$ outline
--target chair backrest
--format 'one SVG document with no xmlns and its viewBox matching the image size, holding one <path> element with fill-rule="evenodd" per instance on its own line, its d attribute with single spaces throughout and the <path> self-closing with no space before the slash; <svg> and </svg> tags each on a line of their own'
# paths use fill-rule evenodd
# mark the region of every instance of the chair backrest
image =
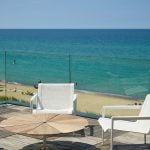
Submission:
<svg viewBox="0 0 150 150">
<path fill-rule="evenodd" d="M 145 99 L 140 112 L 139 115 L 140 116 L 149 116 L 150 118 L 150 94 L 148 94 Z"/>
<path fill-rule="evenodd" d="M 150 94 L 148 94 L 145 99 L 140 112 L 139 115 L 141 117 L 150 117 Z M 149 131 L 150 129 L 150 120 L 139 120 L 137 121 L 142 127 L 146 127 Z"/>
<path fill-rule="evenodd" d="M 44 109 L 58 110 L 63 109 L 68 109 L 73 107 L 74 88 L 74 84 L 72 83 L 41 83 L 38 86 L 38 97 L 42 107 Z"/>
</svg>

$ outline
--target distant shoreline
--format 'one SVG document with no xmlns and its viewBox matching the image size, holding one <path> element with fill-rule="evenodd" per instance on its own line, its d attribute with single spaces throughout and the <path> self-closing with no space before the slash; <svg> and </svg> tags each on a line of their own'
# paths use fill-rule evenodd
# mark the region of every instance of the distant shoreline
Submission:
<svg viewBox="0 0 150 150">
<path fill-rule="evenodd" d="M 122 98 L 128 100 L 143 101 L 143 99 L 136 99 L 128 96 L 116 94 L 110 93 L 104 93 L 93 91 L 83 90 L 75 89 L 76 92 L 81 93 L 91 94 L 96 95 L 94 94 L 98 95 L 102 96 L 100 95 L 111 97 Z M 16 82 L 6 82 L 7 83 L 6 84 L 19 85 L 28 86 L 32 87 L 33 86 L 34 89 L 34 85 L 30 85 L 20 83 Z M 2 82 L 2 84 L 5 84 L 5 82 L 3 80 L 0 80 L 0 86 Z"/>
<path fill-rule="evenodd" d="M 101 110 L 104 105 L 140 105 L 144 102 L 132 99 L 128 99 L 120 96 L 113 95 L 99 94 L 101 93 L 87 91 L 81 90 L 75 90 L 75 92 L 77 95 L 76 108 L 77 112 L 80 112 L 86 114 L 94 114 L 99 115 L 101 114 Z M 34 88 L 34 86 L 25 85 L 17 83 L 13 84 L 9 82 L 6 87 L 7 88 L 6 95 L 9 97 L 14 97 L 21 100 L 28 102 L 30 102 L 31 96 L 32 95 L 25 94 L 31 92 L 33 93 L 37 93 L 37 89 Z M 127 111 L 119 110 L 118 112 L 117 110 L 117 115 L 131 115 L 129 114 L 136 115 L 137 115 L 138 111 L 138 110 Z M 6 92 L 1 90 L 0 92 L 0 96 L 4 95 L 5 93 Z M 3 85 L 4 86 L 0 86 L 0 89 L 5 88 L 3 83 Z M 111 115 L 112 114 L 116 115 L 116 112 L 111 112 Z M 3 82 L 0 82 L 0 85 L 2 85 Z M 109 112 L 108 111 L 108 115 L 110 115 Z"/>
<path fill-rule="evenodd" d="M 94 94 L 99 95 L 101 95 L 106 96 L 113 97 L 116 98 L 114 97 L 121 98 L 129 100 L 142 101 L 144 100 L 142 99 L 136 99 L 128 96 L 116 94 L 108 93 L 95 92 L 95 91 L 81 90 L 76 89 L 74 90 L 80 93 L 84 93 L 96 95 Z"/>
</svg>

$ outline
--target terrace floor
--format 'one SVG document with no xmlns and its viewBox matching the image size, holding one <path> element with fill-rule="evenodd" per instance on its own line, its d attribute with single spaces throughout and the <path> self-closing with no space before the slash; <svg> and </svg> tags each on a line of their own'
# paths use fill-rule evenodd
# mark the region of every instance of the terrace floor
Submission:
<svg viewBox="0 0 150 150">
<path fill-rule="evenodd" d="M 50 137 L 47 138 L 47 144 L 49 148 L 53 147 L 54 150 L 108 150 L 109 148 L 109 132 L 105 134 L 105 141 L 106 141 L 104 145 L 101 144 L 101 129 L 96 120 L 94 119 L 87 118 L 89 122 L 90 125 L 94 125 L 94 131 L 92 137 L 90 134 L 90 128 L 86 128 L 85 131 L 85 136 L 83 136 L 78 132 L 79 133 L 68 134 L 64 136 Z M 34 136 L 20 135 L 13 133 L 7 131 L 1 128 L 0 129 L 0 149 L 9 150 L 39 150 L 42 144 L 42 137 L 38 136 Z M 150 144 L 145 145 L 140 143 L 143 143 L 143 136 L 144 135 L 135 133 L 127 132 L 123 132 L 115 131 L 115 136 L 114 141 L 115 144 L 114 149 L 117 150 L 146 150 L 150 149 Z M 1 121 L 8 118 L 8 117 L 15 116 L 23 114 L 29 114 L 31 110 L 27 107 L 12 105 L 0 105 L 0 121 Z M 148 134 L 147 139 L 147 143 L 150 143 L 150 137 Z"/>
</svg>

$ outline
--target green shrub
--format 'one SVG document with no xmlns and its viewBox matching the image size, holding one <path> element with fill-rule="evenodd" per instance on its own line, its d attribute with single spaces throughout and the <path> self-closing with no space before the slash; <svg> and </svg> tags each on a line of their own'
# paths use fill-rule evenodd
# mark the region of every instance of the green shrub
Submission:
<svg viewBox="0 0 150 150">
<path fill-rule="evenodd" d="M 0 96 L 0 100 L 9 100 L 20 101 L 20 100 L 14 97 L 4 96 Z"/>
<path fill-rule="evenodd" d="M 28 91 L 26 92 L 20 92 L 24 95 L 28 95 L 33 96 L 34 95 L 33 92 Z"/>
</svg>

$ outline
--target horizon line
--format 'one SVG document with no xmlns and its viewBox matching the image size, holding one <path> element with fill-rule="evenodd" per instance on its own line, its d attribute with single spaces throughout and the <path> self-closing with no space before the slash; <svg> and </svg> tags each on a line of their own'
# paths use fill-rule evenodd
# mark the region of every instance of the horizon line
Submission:
<svg viewBox="0 0 150 150">
<path fill-rule="evenodd" d="M 38 29 L 45 30 L 110 30 L 108 29 L 113 30 L 131 30 L 129 29 L 134 30 L 145 30 L 150 29 L 150 28 L 0 28 L 0 30 L 5 30 L 9 29 L 7 30 L 11 29 L 10 30 L 16 29 L 20 30 L 18 29 L 23 30 L 27 30 L 25 29 L 30 30 L 30 29 L 33 30 L 40 30 Z"/>
</svg>

